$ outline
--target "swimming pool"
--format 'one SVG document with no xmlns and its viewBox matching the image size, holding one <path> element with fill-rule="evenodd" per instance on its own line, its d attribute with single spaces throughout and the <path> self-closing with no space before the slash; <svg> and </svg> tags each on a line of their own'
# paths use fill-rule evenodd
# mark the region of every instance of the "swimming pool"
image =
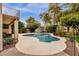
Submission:
<svg viewBox="0 0 79 59">
<path fill-rule="evenodd" d="M 42 42 L 49 42 L 47 43 L 51 42 L 60 40 L 60 39 L 53 37 L 47 34 L 35 34 L 37 35 L 32 35 L 37 38 Z"/>
<path fill-rule="evenodd" d="M 42 34 L 38 33 L 40 34 L 36 33 L 38 34 L 27 34 L 22 36 L 29 36 L 37 38 L 40 42 L 47 42 L 48 43 L 60 40 L 59 38 L 53 37 L 51 35 L 47 34 Z"/>
<path fill-rule="evenodd" d="M 66 42 L 65 38 L 62 37 L 56 36 L 51 33 L 39 33 L 39 34 L 38 33 L 23 33 L 23 34 L 19 34 L 19 38 L 17 43 L 16 46 L 15 46 L 18 51 L 22 52 L 22 53 L 24 53 L 24 54 L 28 54 L 28 55 L 54 55 L 58 53 L 61 52 L 66 49 L 66 45 L 65 42 Z M 40 39 L 38 37 L 42 37 L 42 39 Z M 48 41 L 47 38 L 51 41 Z M 49 39 L 50 37 L 51 39 Z M 56 40 L 58 38 L 58 40 Z M 43 40 L 41 41 L 41 40 Z M 43 38 L 44 38 L 44 39 Z M 54 40 L 55 39 L 55 40 Z M 49 43 L 50 42 L 50 43 Z"/>
</svg>

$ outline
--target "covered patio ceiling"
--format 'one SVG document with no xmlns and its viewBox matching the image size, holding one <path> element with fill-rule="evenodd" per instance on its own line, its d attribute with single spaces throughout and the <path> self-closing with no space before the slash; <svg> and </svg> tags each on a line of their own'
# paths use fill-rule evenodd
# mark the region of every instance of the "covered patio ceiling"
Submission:
<svg viewBox="0 0 79 59">
<path fill-rule="evenodd" d="M 3 14 L 3 24 L 10 24 L 14 22 L 16 18 L 14 16 L 6 15 Z"/>
<path fill-rule="evenodd" d="M 19 17 L 20 14 L 20 11 L 10 7 L 8 7 L 4 5 L 2 5 L 2 12 L 3 20 L 3 24 L 8 24 L 8 25 L 14 22 L 16 20 L 14 19 L 19 19 L 20 15 Z"/>
</svg>

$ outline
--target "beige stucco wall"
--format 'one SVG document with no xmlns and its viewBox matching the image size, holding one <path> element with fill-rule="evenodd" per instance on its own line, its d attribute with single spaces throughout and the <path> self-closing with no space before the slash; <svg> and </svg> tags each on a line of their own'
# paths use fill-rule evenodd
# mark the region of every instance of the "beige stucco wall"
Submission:
<svg viewBox="0 0 79 59">
<path fill-rule="evenodd" d="M 0 52 L 3 48 L 3 42 L 2 31 L 2 26 L 3 28 L 2 23 L 3 23 L 2 20 L 2 4 L 0 4 Z"/>
<path fill-rule="evenodd" d="M 2 4 L 0 2 L 0 15 L 2 12 Z"/>
<path fill-rule="evenodd" d="M 11 33 L 12 32 L 11 25 L 10 23 L 9 28 L 9 29 L 8 33 Z"/>
<path fill-rule="evenodd" d="M 10 23 L 9 28 L 5 29 L 3 29 L 3 33 L 11 33 L 12 31 L 11 27 L 12 23 L 11 25 Z"/>
<path fill-rule="evenodd" d="M 18 39 L 18 20 L 17 18 L 14 22 L 14 38 L 17 39 Z"/>
<path fill-rule="evenodd" d="M 3 29 L 3 33 L 9 33 L 9 29 Z"/>
</svg>

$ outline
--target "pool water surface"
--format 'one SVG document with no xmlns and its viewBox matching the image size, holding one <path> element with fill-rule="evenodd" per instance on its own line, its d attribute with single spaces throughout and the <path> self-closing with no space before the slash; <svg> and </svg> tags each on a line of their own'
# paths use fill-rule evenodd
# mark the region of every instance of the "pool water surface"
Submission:
<svg viewBox="0 0 79 59">
<path fill-rule="evenodd" d="M 39 35 L 35 35 L 33 36 L 37 38 L 42 42 L 49 42 L 47 43 L 51 42 L 60 40 L 60 39 L 53 37 L 47 34 L 37 34 Z"/>
</svg>

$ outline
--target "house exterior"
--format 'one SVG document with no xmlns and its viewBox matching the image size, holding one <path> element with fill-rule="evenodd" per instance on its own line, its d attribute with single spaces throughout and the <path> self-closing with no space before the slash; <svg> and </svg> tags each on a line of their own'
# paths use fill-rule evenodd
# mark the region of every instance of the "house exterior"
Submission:
<svg viewBox="0 0 79 59">
<path fill-rule="evenodd" d="M 18 27 L 19 15 L 20 11 L 15 9 L 4 6 L 1 4 L 0 5 L 0 51 L 3 50 L 3 35 L 4 33 L 14 35 L 13 37 L 14 39 L 18 39 Z"/>
</svg>

